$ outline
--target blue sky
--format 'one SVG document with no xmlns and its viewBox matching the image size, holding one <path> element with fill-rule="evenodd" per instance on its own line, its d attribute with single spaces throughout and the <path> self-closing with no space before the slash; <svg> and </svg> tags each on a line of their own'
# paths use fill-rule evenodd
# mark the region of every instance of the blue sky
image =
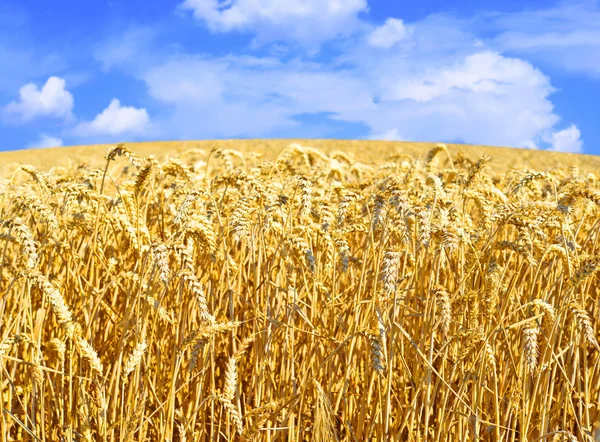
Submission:
<svg viewBox="0 0 600 442">
<path fill-rule="evenodd" d="M 0 5 L 0 150 L 127 141 L 242 138 L 319 138 L 436 141 L 497 145 L 600 154 L 600 4 L 597 0 L 569 1 L 429 1 L 411 2 L 372 0 L 186 0 L 153 2 L 145 0 L 78 1 L 3 0 Z"/>
</svg>

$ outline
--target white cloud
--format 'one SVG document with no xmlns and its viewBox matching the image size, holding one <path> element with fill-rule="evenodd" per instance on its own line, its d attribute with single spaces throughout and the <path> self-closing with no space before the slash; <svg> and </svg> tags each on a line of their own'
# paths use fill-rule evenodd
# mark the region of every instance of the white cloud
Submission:
<svg viewBox="0 0 600 442">
<path fill-rule="evenodd" d="M 395 100 L 409 99 L 420 102 L 428 102 L 455 92 L 469 92 L 496 95 L 507 95 L 516 88 L 521 89 L 529 87 L 534 89 L 541 88 L 545 94 L 553 91 L 547 78 L 539 71 L 526 62 L 518 59 L 504 57 L 497 53 L 486 51 L 470 55 L 451 66 L 441 69 L 431 69 L 415 75 L 416 78 L 403 79 L 392 84 L 388 91 L 388 98 Z"/>
<path fill-rule="evenodd" d="M 369 38 L 378 28 L 370 25 L 357 39 L 346 40 L 330 47 L 339 53 L 326 59 L 297 58 L 270 56 L 256 57 L 245 55 L 216 56 L 182 52 L 168 57 L 163 51 L 149 64 L 148 54 L 137 54 L 120 68 L 146 83 L 150 97 L 158 102 L 161 110 L 153 122 L 156 133 L 165 138 L 295 137 L 322 127 L 324 119 L 334 120 L 332 132 L 347 124 L 362 132 L 366 138 L 453 142 L 459 140 L 466 143 L 523 147 L 549 148 L 561 117 L 555 113 L 551 98 L 555 91 L 549 78 L 531 63 L 516 57 L 509 57 L 491 49 L 487 43 L 469 30 L 470 23 L 443 15 L 436 15 L 417 22 L 402 24 L 409 31 L 392 46 L 374 51 Z M 227 3 L 228 10 L 247 3 L 240 1 Z"/>
<path fill-rule="evenodd" d="M 120 101 L 116 98 L 111 101 L 109 106 L 96 116 L 92 121 L 79 123 L 73 130 L 72 133 L 79 136 L 98 135 L 143 134 L 149 127 L 149 117 L 147 111 L 143 108 L 139 109 L 134 107 L 126 106 L 121 106 Z"/>
<path fill-rule="evenodd" d="M 568 1 L 546 9 L 528 10 L 522 12 L 490 15 L 481 19 L 481 26 L 496 31 L 489 41 L 498 49 L 520 55 L 542 65 L 549 65 L 562 70 L 582 72 L 595 77 L 600 76 L 600 4 L 596 1 Z"/>
<path fill-rule="evenodd" d="M 35 141 L 27 145 L 27 148 L 45 148 L 58 147 L 63 146 L 63 142 L 60 138 L 52 136 L 45 134 L 40 134 L 39 138 Z"/>
<path fill-rule="evenodd" d="M 176 125 L 173 135 L 190 137 L 267 136 L 281 130 L 299 130 L 295 115 L 325 113 L 334 120 L 365 125 L 370 129 L 369 138 L 394 139 L 419 140 L 439 141 L 460 139 L 472 143 L 520 146 L 549 134 L 560 119 L 554 112 L 549 96 L 554 91 L 547 77 L 527 62 L 485 51 L 468 55 L 456 54 L 453 60 L 439 62 L 430 69 L 418 62 L 410 63 L 410 57 L 366 59 L 355 69 L 339 69 L 329 66 L 296 60 L 285 63 L 268 59 L 245 57 L 210 58 L 196 56 L 180 57 L 157 66 L 142 75 L 151 95 L 173 111 L 171 119 L 162 126 L 165 130 Z"/>
<path fill-rule="evenodd" d="M 371 46 L 389 49 L 397 43 L 405 38 L 408 32 L 402 20 L 394 18 L 388 18 L 384 24 L 373 31 L 368 37 L 368 42 Z"/>
<path fill-rule="evenodd" d="M 20 121 L 29 121 L 37 117 L 53 117 L 68 120 L 72 118 L 72 111 L 74 103 L 73 97 L 71 93 L 65 89 L 65 80 L 59 77 L 53 76 L 48 78 L 44 86 L 40 89 L 33 83 L 29 83 L 20 88 L 20 100 L 9 103 L 3 110 L 6 117 Z"/>
<path fill-rule="evenodd" d="M 583 143 L 580 137 L 580 132 L 576 125 L 571 124 L 568 128 L 552 133 L 551 138 L 551 150 L 555 151 L 577 153 L 581 153 Z"/>
<path fill-rule="evenodd" d="M 164 107 L 173 109 L 173 117 L 166 125 L 174 137 L 194 137 L 269 136 L 274 132 L 301 127 L 294 117 L 298 115 L 325 112 L 337 113 L 347 109 L 357 109 L 374 108 L 371 95 L 361 83 L 362 79 L 342 72 L 329 71 L 302 61 L 282 62 L 276 59 L 245 56 L 231 56 L 214 59 L 198 56 L 179 56 L 170 61 L 159 65 L 142 75 L 152 97 L 164 103 Z M 281 136 L 290 136 L 289 131 Z"/>
<path fill-rule="evenodd" d="M 378 110 L 365 115 L 363 121 L 376 133 L 394 127 L 408 140 L 450 141 L 460 139 L 467 143 L 512 146 L 521 146 L 548 133 L 559 120 L 548 97 L 553 91 L 548 78 L 526 62 L 487 52 L 470 55 L 448 66 L 439 68 L 434 71 L 417 72 L 410 74 L 398 73 L 398 78 L 384 85 Z"/>
<path fill-rule="evenodd" d="M 400 141 L 404 140 L 404 138 L 399 135 L 398 130 L 399 129 L 394 128 L 379 134 L 374 134 L 368 138 L 375 140 Z"/>
<path fill-rule="evenodd" d="M 549 98 L 554 91 L 548 77 L 525 61 L 486 51 L 464 56 L 458 55 L 458 60 L 448 64 L 432 65 L 431 69 L 424 66 L 403 66 L 393 59 L 373 67 L 375 72 L 385 72 L 386 79 L 381 85 L 379 109 L 365 116 L 364 120 L 376 134 L 395 126 L 405 139 L 416 140 L 446 141 L 459 139 L 469 143 L 512 146 L 519 147 L 549 134 L 560 119 L 553 111 L 553 106 Z M 395 66 L 395 78 L 386 74 Z"/>
<path fill-rule="evenodd" d="M 367 0 L 304 0 L 300 1 L 278 0 L 185 0 L 179 6 L 179 10 L 191 10 L 195 18 L 205 23 L 210 30 L 215 32 L 248 31 L 256 33 L 255 42 L 260 43 L 283 40 L 315 45 L 323 41 L 343 35 L 347 35 L 362 24 L 356 15 L 368 11 Z"/>
</svg>

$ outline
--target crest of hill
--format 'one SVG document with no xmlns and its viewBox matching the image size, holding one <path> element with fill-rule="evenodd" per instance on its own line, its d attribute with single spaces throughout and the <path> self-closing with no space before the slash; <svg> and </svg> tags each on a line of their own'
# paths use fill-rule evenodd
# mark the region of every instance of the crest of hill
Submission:
<svg viewBox="0 0 600 442">
<path fill-rule="evenodd" d="M 423 159 L 437 143 L 431 142 L 380 141 L 370 140 L 283 139 L 282 139 L 234 139 L 230 140 L 207 140 L 140 142 L 125 143 L 130 150 L 141 156 L 153 155 L 159 160 L 178 155 L 190 149 L 209 152 L 214 148 L 234 149 L 244 153 L 255 152 L 261 154 L 264 160 L 272 160 L 293 143 L 320 149 L 325 153 L 341 151 L 351 155 L 358 161 L 371 164 L 381 164 L 399 156 L 408 159 Z M 474 161 L 484 155 L 490 156 L 494 160 L 488 165 L 491 169 L 499 172 L 514 169 L 545 170 L 562 167 L 576 166 L 583 172 L 594 172 L 600 170 L 600 156 L 576 154 L 536 150 L 461 144 L 445 144 L 452 156 L 460 152 Z M 77 146 L 0 152 L 0 175 L 5 176 L 23 164 L 28 164 L 40 169 L 48 169 L 55 166 L 74 167 L 83 164 L 93 167 L 101 167 L 105 162 L 105 154 L 115 145 L 111 144 L 94 144 Z"/>
</svg>

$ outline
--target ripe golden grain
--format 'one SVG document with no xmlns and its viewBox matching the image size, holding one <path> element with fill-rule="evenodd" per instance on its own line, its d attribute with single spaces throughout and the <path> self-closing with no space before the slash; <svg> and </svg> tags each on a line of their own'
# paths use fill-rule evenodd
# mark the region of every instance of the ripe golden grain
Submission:
<svg viewBox="0 0 600 442">
<path fill-rule="evenodd" d="M 363 441 L 382 440 L 441 441 L 486 440 L 495 441 L 590 440 L 600 418 L 599 284 L 600 182 L 585 164 L 540 166 L 525 153 L 511 161 L 490 160 L 487 149 L 459 154 L 452 145 L 436 145 L 429 151 L 350 152 L 292 143 L 283 150 L 254 152 L 227 142 L 213 149 L 191 149 L 159 158 L 121 144 L 85 164 L 53 168 L 18 166 L 0 178 L 0 436 L 7 440 L 192 441 Z"/>
</svg>

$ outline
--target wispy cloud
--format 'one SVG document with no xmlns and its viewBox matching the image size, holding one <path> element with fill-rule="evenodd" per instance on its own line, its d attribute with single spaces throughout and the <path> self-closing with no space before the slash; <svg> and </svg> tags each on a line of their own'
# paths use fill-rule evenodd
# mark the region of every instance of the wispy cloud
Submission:
<svg viewBox="0 0 600 442">
<path fill-rule="evenodd" d="M 116 36 L 111 36 L 108 40 L 101 43 L 93 50 L 93 56 L 101 65 L 104 70 L 109 70 L 114 67 L 126 65 L 134 60 L 136 65 L 140 65 L 146 59 L 151 58 L 155 59 L 158 54 L 148 52 L 149 45 L 153 43 L 159 34 L 159 30 L 155 27 L 147 26 L 135 26 L 125 30 L 125 32 Z"/>
<path fill-rule="evenodd" d="M 66 84 L 64 79 L 53 76 L 47 79 L 45 85 L 40 89 L 35 83 L 28 83 L 19 89 L 20 100 L 14 101 L 5 106 L 2 113 L 10 120 L 21 122 L 26 122 L 39 117 L 50 117 L 64 120 L 68 120 L 72 119 L 72 111 L 74 104 L 73 95 L 65 89 Z"/>
<path fill-rule="evenodd" d="M 553 7 L 507 14 L 495 14 L 481 16 L 480 27 L 491 28 L 495 33 L 487 40 L 499 50 L 507 51 L 513 54 L 525 56 L 537 63 L 562 70 L 579 72 L 596 77 L 600 76 L 600 4 L 594 0 L 564 1 Z"/>
</svg>

